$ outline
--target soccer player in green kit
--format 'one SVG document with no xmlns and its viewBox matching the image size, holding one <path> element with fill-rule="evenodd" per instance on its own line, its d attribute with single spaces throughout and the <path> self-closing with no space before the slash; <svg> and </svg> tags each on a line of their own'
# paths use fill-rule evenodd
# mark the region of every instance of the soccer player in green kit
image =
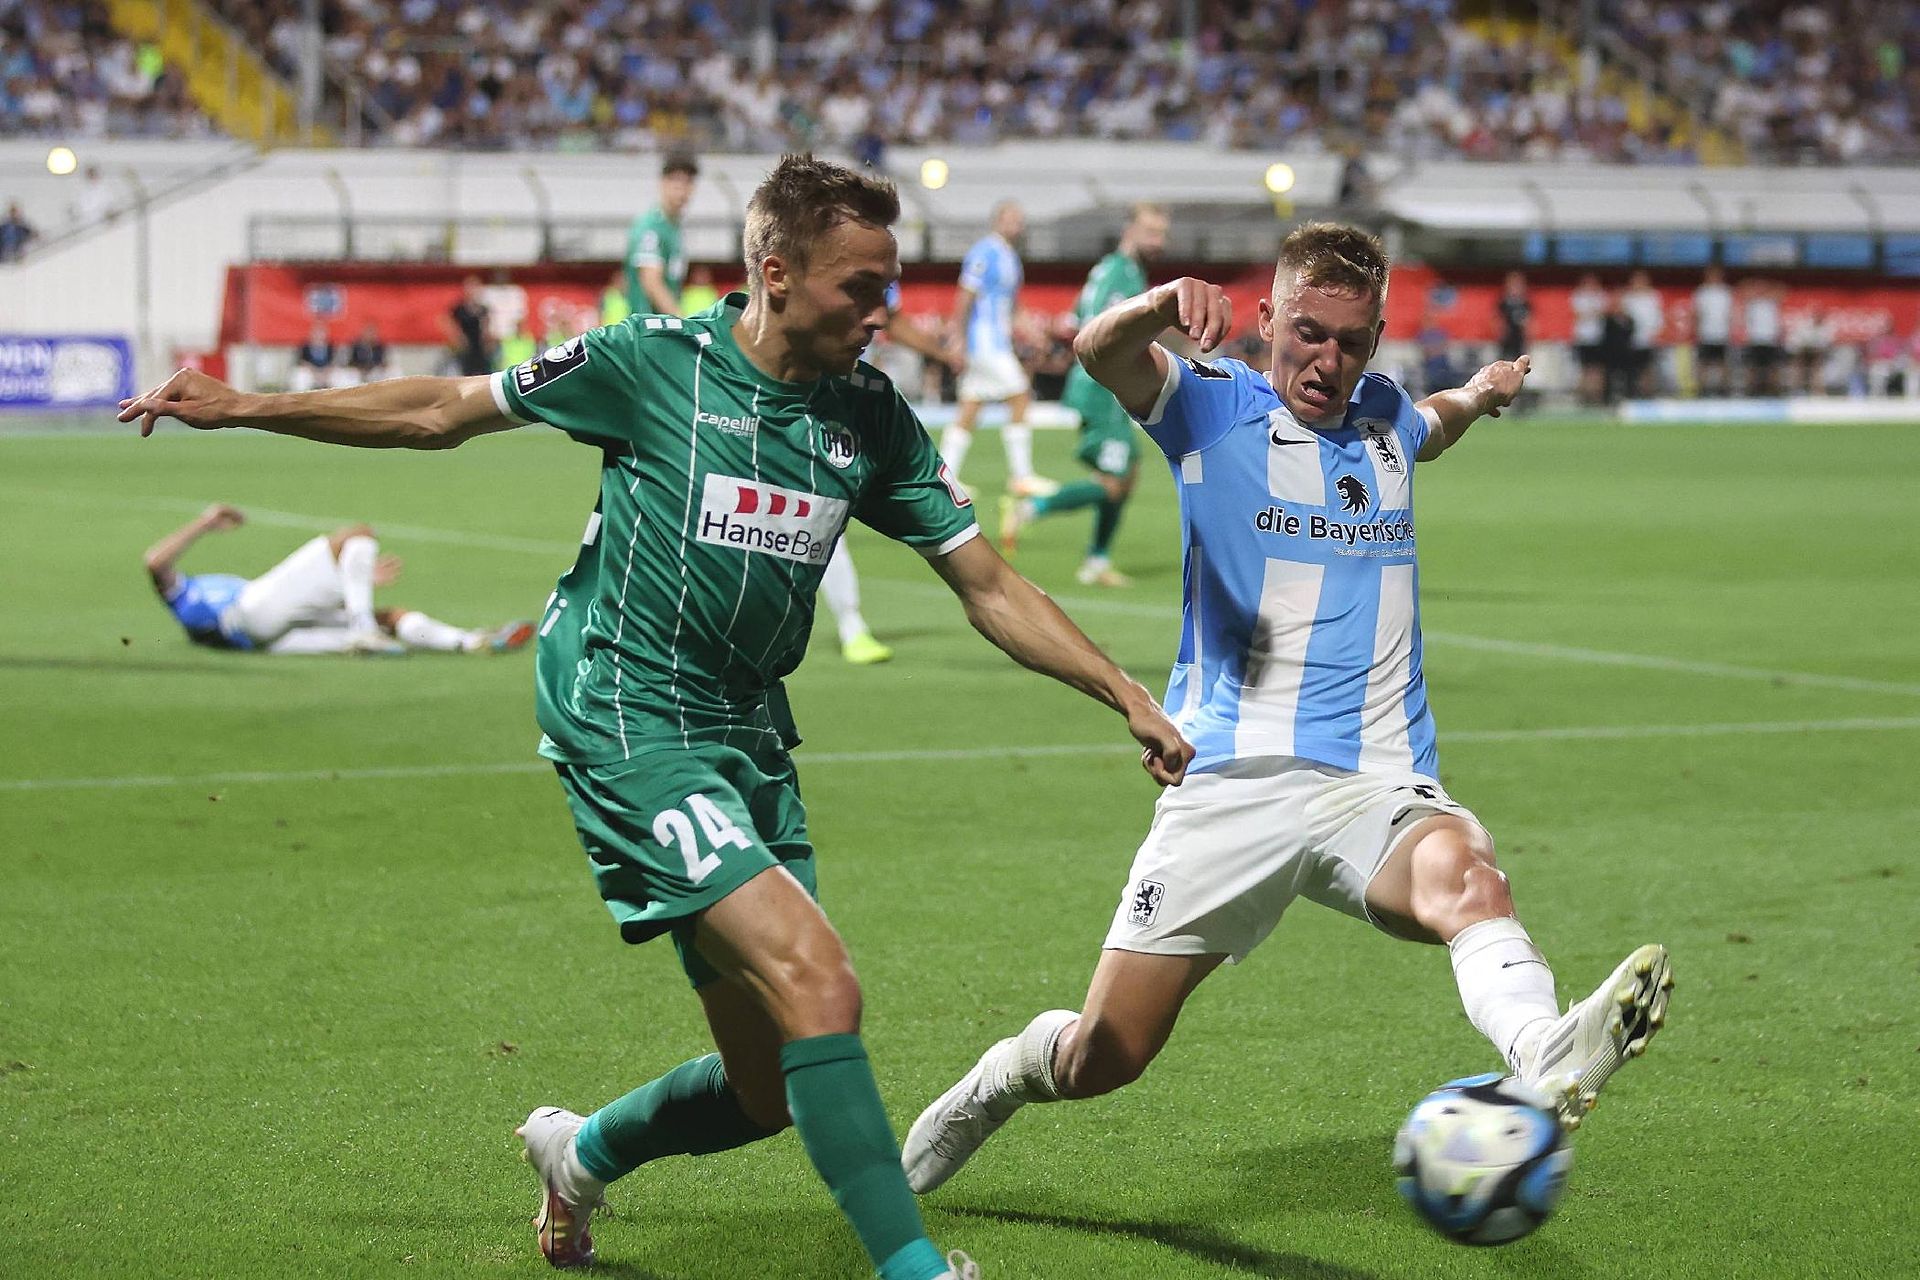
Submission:
<svg viewBox="0 0 1920 1280">
<path fill-rule="evenodd" d="M 693 193 L 698 174 L 697 160 L 685 153 L 670 153 L 662 163 L 659 205 L 634 219 L 628 234 L 624 272 L 628 307 L 631 313 L 682 314 L 680 301 L 689 269 L 681 238 L 683 212 Z"/>
<path fill-rule="evenodd" d="M 1129 579 L 1111 566 L 1110 548 L 1138 472 L 1137 427 L 1115 398 L 1076 362 L 1068 375 L 1061 402 L 1081 415 L 1078 459 L 1094 473 L 1091 478 L 1065 484 L 1052 494 L 1029 497 L 1007 496 L 1002 499 L 1000 536 L 1003 549 L 1012 551 L 1024 526 L 1037 518 L 1096 505 L 1094 529 L 1086 559 L 1075 576 L 1082 585 L 1113 587 L 1129 586 Z M 1147 291 L 1146 263 L 1158 257 L 1165 245 L 1170 219 L 1163 208 L 1145 203 L 1132 206 L 1117 248 L 1094 265 L 1076 303 L 1075 318 L 1082 326 L 1109 307 Z"/>
<path fill-rule="evenodd" d="M 580 552 L 542 616 L 537 659 L 541 753 L 554 761 L 601 894 L 628 942 L 670 935 L 703 1004 L 718 1053 L 689 1061 L 586 1117 L 543 1106 L 519 1130 L 543 1183 L 539 1244 L 556 1267 L 591 1262 L 590 1218 L 606 1183 L 660 1157 L 736 1148 L 792 1126 L 884 1280 L 968 1279 L 979 1270 L 960 1253 L 943 1258 L 926 1237 L 859 1034 L 861 993 L 843 944 L 813 899 L 814 860 L 788 747 L 796 740 L 778 683 L 803 656 L 822 569 L 849 515 L 920 550 L 962 601 L 971 624 L 1018 662 L 1068 683 L 1122 713 L 1156 782 L 1178 783 L 1192 751 L 1155 702 L 981 538 L 967 501 L 898 391 L 857 357 L 888 320 L 887 287 L 898 275 L 893 185 L 813 158 L 787 157 L 751 197 L 744 236 L 749 287 L 700 317 L 630 316 L 492 377 L 407 379 L 300 395 L 246 395 L 192 370 L 121 406 L 122 421 L 176 417 L 197 428 L 247 427 L 351 446 L 437 448 L 540 420 L 600 450 L 603 485 Z"/>
</svg>

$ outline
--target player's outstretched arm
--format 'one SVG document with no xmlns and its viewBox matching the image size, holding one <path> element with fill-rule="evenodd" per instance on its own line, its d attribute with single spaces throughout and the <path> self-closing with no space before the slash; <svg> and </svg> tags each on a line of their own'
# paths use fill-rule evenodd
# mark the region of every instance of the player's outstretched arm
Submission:
<svg viewBox="0 0 1920 1280">
<path fill-rule="evenodd" d="M 1416 405 L 1434 425 L 1425 444 L 1416 456 L 1416 461 L 1431 461 L 1457 442 L 1480 416 L 1499 417 L 1501 410 L 1516 399 L 1531 368 L 1530 355 L 1523 354 L 1513 361 L 1497 361 L 1482 368 L 1463 387 L 1430 395 Z"/>
<path fill-rule="evenodd" d="M 888 320 L 884 330 L 891 340 L 927 359 L 951 366 L 952 355 L 949 349 L 911 317 L 896 309 L 888 312 Z"/>
<path fill-rule="evenodd" d="M 229 505 L 216 503 L 208 507 L 199 515 L 148 548 L 143 557 L 146 570 L 155 589 L 163 595 L 172 590 L 178 580 L 177 562 L 200 537 L 210 532 L 222 531 L 238 527 L 244 522 L 244 516 L 238 509 Z"/>
<path fill-rule="evenodd" d="M 1179 785 L 1194 750 L 1165 715 L 1151 694 L 1110 660 L 1039 588 L 1011 568 L 985 539 L 975 537 L 948 554 L 932 559 L 933 567 L 961 599 L 970 622 L 986 638 L 1020 664 L 1068 684 L 1127 716 L 1129 732 L 1143 746 L 1142 765 L 1161 785 Z"/>
<path fill-rule="evenodd" d="M 159 418 L 173 417 L 199 430 L 246 428 L 357 447 L 436 449 L 453 447 L 472 437 L 521 425 L 500 411 L 493 397 L 490 376 L 401 378 L 349 388 L 278 394 L 247 394 L 196 370 L 179 370 L 159 387 L 120 404 L 119 422 L 141 421 L 141 436 L 150 435 Z"/>
<path fill-rule="evenodd" d="M 1220 287 L 1189 276 L 1162 285 L 1114 306 L 1090 320 L 1075 337 L 1074 352 L 1087 373 L 1108 390 L 1134 417 L 1143 417 L 1152 410 L 1166 381 L 1171 355 L 1156 342 L 1163 332 L 1172 328 L 1194 342 L 1200 351 L 1212 350 L 1232 332 L 1232 305 Z"/>
</svg>

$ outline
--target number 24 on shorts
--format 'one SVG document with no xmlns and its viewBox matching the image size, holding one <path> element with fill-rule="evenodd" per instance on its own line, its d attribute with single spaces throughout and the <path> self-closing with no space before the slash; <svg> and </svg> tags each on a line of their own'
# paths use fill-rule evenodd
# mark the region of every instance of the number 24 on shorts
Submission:
<svg viewBox="0 0 1920 1280">
<path fill-rule="evenodd" d="M 676 849 L 682 854 L 690 882 L 698 886 L 723 864 L 718 851 L 730 847 L 745 849 L 751 847 L 750 838 L 705 794 L 694 793 L 683 800 L 680 806 L 659 812 L 652 824 L 653 835 L 663 846 Z M 701 852 L 695 828 L 695 819 L 709 851 Z"/>
</svg>

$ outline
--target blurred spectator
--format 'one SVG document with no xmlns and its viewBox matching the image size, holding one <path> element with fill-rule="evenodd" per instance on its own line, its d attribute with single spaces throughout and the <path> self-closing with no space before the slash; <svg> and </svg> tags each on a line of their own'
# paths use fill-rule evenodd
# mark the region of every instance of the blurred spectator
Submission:
<svg viewBox="0 0 1920 1280">
<path fill-rule="evenodd" d="M 1588 273 L 1580 278 L 1569 299 L 1573 317 L 1572 339 L 1580 371 L 1580 398 L 1584 404 L 1597 405 L 1607 400 L 1607 366 L 1603 349 L 1606 316 L 1610 299 L 1595 275 Z"/>
<path fill-rule="evenodd" d="M 1606 294 L 1599 345 L 1599 354 L 1603 375 L 1602 401 L 1613 405 L 1634 394 L 1640 356 L 1636 344 L 1635 320 L 1627 304 L 1625 291 L 1611 291 Z"/>
<path fill-rule="evenodd" d="M 107 220 L 113 209 L 113 192 L 97 165 L 87 165 L 70 208 L 70 215 L 74 225 L 82 227 L 91 226 Z"/>
<path fill-rule="evenodd" d="M 1792 362 L 1789 390 L 1797 390 L 1805 394 L 1819 394 L 1823 385 L 1823 373 L 1828 357 L 1834 350 L 1834 330 L 1825 312 L 1817 305 L 1796 313 L 1789 318 L 1787 329 L 1787 343 Z"/>
<path fill-rule="evenodd" d="M 1636 270 L 1631 276 L 1621 302 L 1633 321 L 1631 385 L 1633 395 L 1644 397 L 1655 395 L 1660 379 L 1658 362 L 1665 325 L 1665 309 L 1661 294 L 1652 286 L 1647 272 Z"/>
<path fill-rule="evenodd" d="M 389 376 L 387 346 L 381 338 L 377 324 L 369 320 L 350 347 L 340 381 L 345 386 L 379 381 Z"/>
<path fill-rule="evenodd" d="M 316 320 L 312 325 L 308 339 L 297 350 L 288 385 L 291 391 L 301 392 L 327 388 L 332 385 L 336 351 L 326 322 Z"/>
<path fill-rule="evenodd" d="M 189 98 L 181 73 L 166 69 L 156 48 L 122 38 L 111 25 L 106 0 L 0 0 L 0 136 L 58 136 L 64 138 L 127 136 L 199 137 L 213 132 Z"/>
<path fill-rule="evenodd" d="M 488 308 L 484 300 L 485 290 L 478 276 L 469 276 L 463 283 L 463 294 L 445 317 L 444 326 L 452 360 L 462 376 L 474 376 L 493 372 L 495 349 Z"/>
<path fill-rule="evenodd" d="M 27 244 L 38 235 L 35 228 L 27 222 L 18 203 L 10 201 L 5 219 L 0 221 L 0 263 L 16 261 L 23 257 Z"/>
<path fill-rule="evenodd" d="M 1734 299 L 1720 266 L 1711 266 L 1706 269 L 1703 281 L 1693 294 L 1693 321 L 1698 387 L 1701 395 L 1722 397 L 1731 393 L 1728 358 L 1732 335 Z"/>
<path fill-rule="evenodd" d="M 1498 353 L 1500 359 L 1511 360 L 1528 351 L 1532 306 L 1524 273 L 1513 271 L 1506 274 L 1502 295 L 1496 307 L 1500 330 Z"/>
<path fill-rule="evenodd" d="M 1771 396 L 1779 394 L 1778 374 L 1783 354 L 1783 338 L 1780 288 L 1766 281 L 1750 280 L 1743 284 L 1744 298 L 1742 316 L 1745 335 L 1744 357 L 1748 372 L 1747 393 L 1758 396 Z"/>
<path fill-rule="evenodd" d="M 1450 336 L 1441 317 L 1439 308 L 1429 301 L 1424 311 L 1421 326 L 1416 339 L 1421 353 L 1421 385 L 1423 396 L 1457 387 L 1461 381 L 1453 362 Z"/>
</svg>

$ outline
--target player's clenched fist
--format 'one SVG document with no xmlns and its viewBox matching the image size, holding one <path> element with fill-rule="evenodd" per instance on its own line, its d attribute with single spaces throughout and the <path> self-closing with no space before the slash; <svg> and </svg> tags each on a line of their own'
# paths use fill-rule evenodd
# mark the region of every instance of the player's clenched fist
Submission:
<svg viewBox="0 0 1920 1280">
<path fill-rule="evenodd" d="M 226 425 L 239 415 L 242 394 L 221 381 L 196 370 L 182 369 L 173 374 L 165 383 L 142 395 L 121 401 L 117 417 L 122 423 L 140 419 L 142 437 L 150 435 L 159 417 L 172 416 L 197 429 L 215 429 Z"/>
<path fill-rule="evenodd" d="M 1159 286 L 1152 291 L 1152 306 L 1168 327 L 1178 329 L 1197 344 L 1199 351 L 1211 351 L 1228 337 L 1232 328 L 1232 309 L 1230 300 L 1219 286 L 1194 277 L 1183 277 Z"/>
</svg>

